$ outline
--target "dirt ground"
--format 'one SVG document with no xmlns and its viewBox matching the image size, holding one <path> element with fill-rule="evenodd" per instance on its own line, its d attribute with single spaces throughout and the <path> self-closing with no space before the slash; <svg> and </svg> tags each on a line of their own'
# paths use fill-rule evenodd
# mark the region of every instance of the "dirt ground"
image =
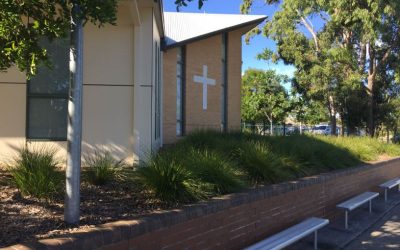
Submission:
<svg viewBox="0 0 400 250">
<path fill-rule="evenodd" d="M 166 205 L 154 200 L 149 199 L 139 188 L 132 183 L 127 184 L 115 183 L 100 187 L 93 186 L 86 183 L 82 183 L 81 192 L 81 227 L 70 227 L 63 222 L 63 194 L 53 202 L 49 203 L 30 197 L 22 197 L 17 188 L 13 186 L 10 175 L 5 169 L 0 167 L 0 248 L 41 238 L 46 238 L 86 228 L 105 223 L 122 219 L 133 219 L 155 211 L 168 208 Z"/>
</svg>

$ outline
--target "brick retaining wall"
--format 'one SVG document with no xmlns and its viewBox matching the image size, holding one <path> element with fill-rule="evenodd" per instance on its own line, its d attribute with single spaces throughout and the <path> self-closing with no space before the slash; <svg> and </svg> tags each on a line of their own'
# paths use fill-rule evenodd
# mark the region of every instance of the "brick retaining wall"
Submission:
<svg viewBox="0 0 400 250">
<path fill-rule="evenodd" d="M 87 231 L 68 235 L 62 238 L 43 240 L 34 243 L 13 246 L 7 249 L 115 249 L 119 250 L 132 249 L 240 249 L 264 238 L 304 219 L 311 216 L 323 217 L 332 219 L 339 215 L 339 211 L 334 208 L 337 203 L 357 194 L 368 190 L 377 191 L 377 185 L 387 180 L 400 176 L 400 158 L 374 164 L 368 165 L 305 178 L 299 180 L 268 186 L 242 193 L 225 196 L 179 209 L 151 215 L 138 220 L 124 221 L 109 223 Z"/>
</svg>

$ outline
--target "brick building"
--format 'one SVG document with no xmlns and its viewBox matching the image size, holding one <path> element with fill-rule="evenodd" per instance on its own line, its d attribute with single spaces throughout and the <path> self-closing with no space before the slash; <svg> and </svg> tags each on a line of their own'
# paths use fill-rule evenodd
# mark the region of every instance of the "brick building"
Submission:
<svg viewBox="0 0 400 250">
<path fill-rule="evenodd" d="M 163 60 L 163 144 L 174 143 L 180 137 L 197 129 L 213 129 L 223 131 L 240 130 L 241 77 L 242 55 L 242 36 L 264 20 L 265 16 L 234 15 L 220 14 L 174 13 L 164 12 L 165 44 Z"/>
</svg>

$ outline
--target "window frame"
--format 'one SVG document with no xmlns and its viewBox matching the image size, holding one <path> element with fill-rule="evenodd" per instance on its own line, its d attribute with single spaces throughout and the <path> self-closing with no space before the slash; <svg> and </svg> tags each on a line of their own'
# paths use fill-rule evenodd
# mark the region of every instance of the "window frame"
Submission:
<svg viewBox="0 0 400 250">
<path fill-rule="evenodd" d="M 161 117 L 161 83 L 162 79 L 161 74 L 161 68 L 162 70 L 161 64 L 162 60 L 161 59 L 161 55 L 160 44 L 156 41 L 154 46 L 155 54 L 155 85 L 155 132 L 155 140 L 157 140 L 161 138 L 161 122 L 162 124 Z"/>
<path fill-rule="evenodd" d="M 65 133 L 65 136 L 61 137 L 53 137 L 51 136 L 47 137 L 37 136 L 31 135 L 30 131 L 31 105 L 31 99 L 46 99 L 65 100 L 67 107 L 66 106 L 67 113 L 65 118 L 67 122 L 67 126 L 68 128 L 68 112 L 69 90 L 69 85 L 66 92 L 67 93 L 40 93 L 30 92 L 31 80 L 27 80 L 26 91 L 26 113 L 25 118 L 26 116 L 25 129 L 25 138 L 30 141 L 47 142 L 63 142 L 67 141 L 68 133 L 67 135 L 67 127 Z M 39 67 L 47 67 L 42 65 Z"/>
<path fill-rule="evenodd" d="M 29 87 L 30 81 L 27 81 L 27 88 L 26 92 L 27 96 L 26 101 L 26 139 L 33 141 L 67 141 L 67 133 L 65 133 L 65 137 L 54 137 L 50 136 L 45 138 L 40 136 L 35 136 L 30 134 L 30 125 L 31 111 L 30 113 L 31 101 L 33 99 L 50 99 L 65 100 L 67 103 L 67 111 L 68 109 L 68 104 L 69 94 L 52 94 L 34 93 L 30 93 L 29 91 Z M 69 117 L 65 117 L 66 121 Z"/>
<path fill-rule="evenodd" d="M 222 132 L 227 132 L 228 130 L 228 65 L 228 53 L 229 39 L 228 33 L 223 33 L 222 36 L 221 53 L 222 51 L 221 58 L 222 67 L 221 70 L 222 74 L 222 78 L 221 109 L 221 126 Z"/>
</svg>

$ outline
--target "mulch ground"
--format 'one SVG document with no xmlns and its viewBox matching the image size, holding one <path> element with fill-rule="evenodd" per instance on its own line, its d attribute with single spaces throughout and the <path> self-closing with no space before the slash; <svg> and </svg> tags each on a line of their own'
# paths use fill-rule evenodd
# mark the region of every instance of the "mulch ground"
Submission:
<svg viewBox="0 0 400 250">
<path fill-rule="evenodd" d="M 140 188 L 133 183 L 126 184 L 115 183 L 100 187 L 93 186 L 86 183 L 82 183 L 81 192 L 81 222 L 79 227 L 73 227 L 66 225 L 63 221 L 63 199 L 62 195 L 55 201 L 47 203 L 31 197 L 22 197 L 17 188 L 12 185 L 11 176 L 5 170 L 0 168 L 0 248 L 23 242 L 31 241 L 42 238 L 47 238 L 68 233 L 100 224 L 125 219 L 133 219 L 158 210 L 166 209 L 167 206 L 155 200 L 151 200 L 145 193 L 141 192 Z"/>
</svg>

